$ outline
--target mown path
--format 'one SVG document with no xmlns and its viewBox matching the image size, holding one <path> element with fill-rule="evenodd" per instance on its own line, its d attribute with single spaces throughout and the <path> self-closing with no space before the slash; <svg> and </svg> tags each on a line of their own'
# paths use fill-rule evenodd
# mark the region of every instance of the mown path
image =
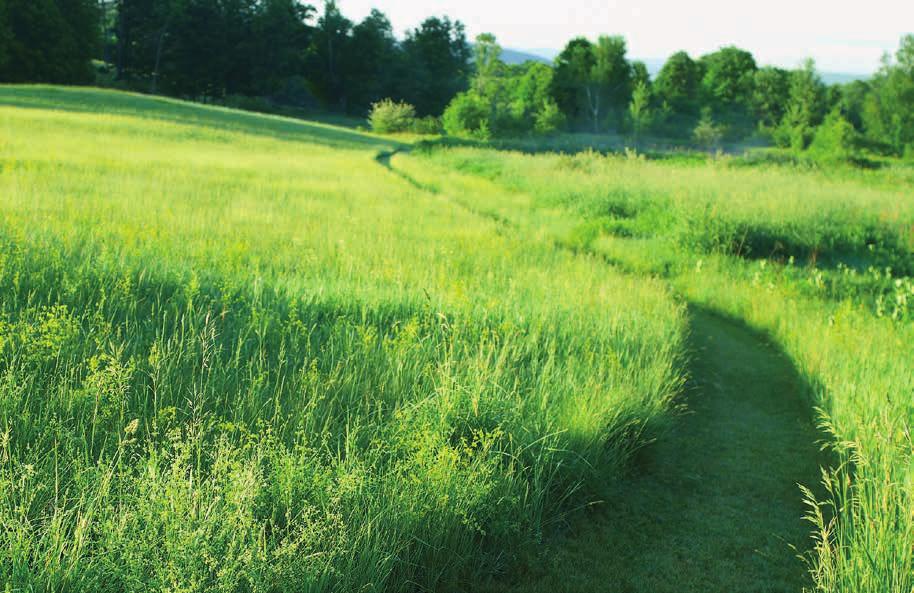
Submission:
<svg viewBox="0 0 914 593">
<path fill-rule="evenodd" d="M 552 542 L 542 564 L 514 582 L 493 587 L 498 591 L 649 593 L 795 593 L 807 585 L 805 566 L 796 556 L 809 545 L 809 524 L 802 519 L 804 509 L 797 483 L 812 485 L 818 482 L 818 435 L 803 400 L 802 383 L 788 359 L 765 340 L 739 324 L 702 311 L 692 311 L 691 379 L 685 400 L 688 409 L 667 434 L 640 454 L 628 475 L 612 488 L 604 503 L 576 517 L 563 536 Z"/>
<path fill-rule="evenodd" d="M 820 439 L 804 396 L 804 383 L 787 357 L 762 336 L 737 322 L 694 307 L 691 313 L 689 384 L 684 397 L 685 411 L 671 430 L 638 455 L 628 473 L 610 488 L 603 502 L 571 517 L 571 523 L 560 537 L 549 537 L 541 557 L 520 574 L 513 574 L 487 587 L 474 587 L 474 591 L 505 593 L 799 593 L 810 584 L 804 563 L 798 557 L 810 547 L 811 525 L 803 519 L 806 510 L 798 484 L 815 487 L 820 481 Z M 437 193 L 391 165 L 392 152 L 378 154 L 377 162 L 418 189 Z"/>
</svg>

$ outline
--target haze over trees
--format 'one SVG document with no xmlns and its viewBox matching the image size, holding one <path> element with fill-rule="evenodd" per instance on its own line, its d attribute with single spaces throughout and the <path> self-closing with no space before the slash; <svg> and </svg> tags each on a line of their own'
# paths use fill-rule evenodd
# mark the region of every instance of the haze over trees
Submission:
<svg viewBox="0 0 914 593">
<path fill-rule="evenodd" d="M 759 64 L 748 50 L 730 46 L 700 57 L 678 51 L 670 57 L 652 81 L 644 64 L 629 59 L 624 37 L 605 35 L 592 40 L 581 37 L 570 40 L 551 66 L 534 62 L 508 66 L 495 36 L 482 35 L 471 45 L 462 24 L 445 16 L 431 16 L 399 40 L 387 15 L 376 9 L 358 23 L 348 18 L 333 0 L 317 5 L 295 0 L 0 0 L 0 81 L 87 84 L 100 80 L 121 88 L 265 110 L 280 108 L 321 109 L 360 117 L 369 113 L 372 105 L 386 99 L 411 105 L 418 117 L 439 117 L 447 133 L 481 138 L 572 132 L 689 140 L 700 123 L 713 126 L 728 142 L 757 137 L 797 151 L 807 149 L 830 113 L 850 124 L 852 145 L 885 154 L 903 155 L 914 143 L 914 36 L 904 37 L 895 56 L 886 56 L 881 70 L 870 80 L 830 86 L 823 83 L 810 60 L 793 71 Z"/>
</svg>

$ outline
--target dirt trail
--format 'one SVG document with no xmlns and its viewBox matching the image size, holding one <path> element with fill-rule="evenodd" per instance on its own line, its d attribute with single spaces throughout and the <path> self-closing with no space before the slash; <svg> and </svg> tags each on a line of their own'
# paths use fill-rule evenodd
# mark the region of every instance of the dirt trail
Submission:
<svg viewBox="0 0 914 593">
<path fill-rule="evenodd" d="M 574 518 L 566 534 L 552 543 L 546 562 L 521 581 L 495 590 L 518 591 L 644 593 L 796 593 L 807 584 L 805 567 L 790 546 L 805 550 L 809 543 L 809 524 L 802 520 L 804 509 L 797 483 L 812 485 L 818 481 L 818 436 L 802 397 L 802 382 L 788 359 L 758 335 L 740 325 L 705 312 L 692 311 L 691 382 L 686 395 L 687 411 L 668 434 L 639 454 L 628 476 L 615 485 L 602 505 Z"/>
</svg>

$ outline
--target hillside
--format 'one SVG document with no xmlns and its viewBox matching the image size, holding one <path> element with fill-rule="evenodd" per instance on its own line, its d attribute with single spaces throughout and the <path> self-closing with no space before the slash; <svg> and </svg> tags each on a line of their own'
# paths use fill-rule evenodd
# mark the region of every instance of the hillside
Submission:
<svg viewBox="0 0 914 593">
<path fill-rule="evenodd" d="M 504 48 L 501 57 L 503 62 L 509 65 L 516 65 L 525 63 L 530 61 L 551 64 L 552 60 L 533 53 Z"/>
</svg>

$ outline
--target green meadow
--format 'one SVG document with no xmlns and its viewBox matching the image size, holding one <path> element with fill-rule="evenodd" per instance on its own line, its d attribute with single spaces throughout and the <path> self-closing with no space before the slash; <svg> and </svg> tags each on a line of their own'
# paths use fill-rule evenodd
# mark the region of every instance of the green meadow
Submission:
<svg viewBox="0 0 914 593">
<path fill-rule="evenodd" d="M 791 591 L 909 593 L 914 589 L 914 440 L 914 167 L 897 159 L 873 170 L 788 163 L 764 153 L 743 157 L 536 154 L 369 134 L 330 125 L 106 91 L 5 85 L 0 88 L 0 579 L 8 591 L 393 591 Z"/>
<path fill-rule="evenodd" d="M 592 254 L 635 276 L 662 279 L 694 307 L 707 308 L 764 334 L 789 358 L 801 382 L 791 389 L 812 408 L 821 434 L 814 440 L 830 453 L 822 460 L 821 484 L 799 482 L 814 538 L 811 549 L 802 551 L 816 591 L 909 591 L 914 585 L 914 481 L 910 427 L 914 414 L 914 279 L 914 168 L 900 164 L 876 172 L 847 169 L 808 170 L 759 163 L 738 158 L 703 163 L 650 161 L 631 156 L 575 155 L 529 156 L 452 148 L 402 160 L 406 174 L 444 180 L 455 171 L 472 178 L 462 192 L 480 212 L 510 220 L 526 233 L 536 233 L 573 252 Z M 773 473 L 771 454 L 783 450 L 776 441 L 750 472 Z M 781 388 L 771 375 L 750 377 L 746 383 L 766 382 L 772 399 Z M 729 367 L 739 367 L 739 351 L 721 353 Z M 507 194 L 507 199 L 489 200 L 488 183 Z"/>
</svg>

